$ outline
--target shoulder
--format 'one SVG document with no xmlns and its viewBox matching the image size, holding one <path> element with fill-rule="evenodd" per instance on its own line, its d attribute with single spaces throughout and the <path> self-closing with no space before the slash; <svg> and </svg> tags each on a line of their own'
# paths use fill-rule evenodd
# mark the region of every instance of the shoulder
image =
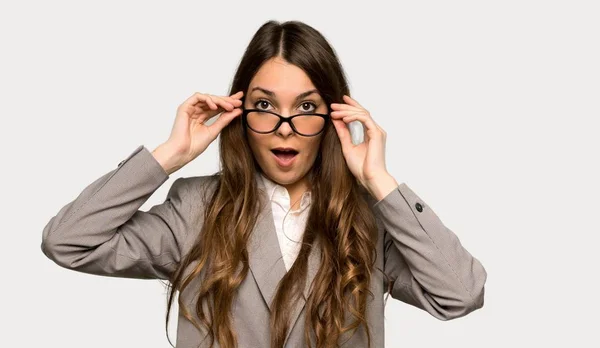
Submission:
<svg viewBox="0 0 600 348">
<path fill-rule="evenodd" d="M 213 193 L 217 186 L 220 174 L 218 173 L 199 176 L 181 177 L 176 179 L 173 183 L 170 190 L 177 194 L 184 199 L 188 201 L 188 203 L 197 202 L 201 199 L 206 200 Z"/>
</svg>

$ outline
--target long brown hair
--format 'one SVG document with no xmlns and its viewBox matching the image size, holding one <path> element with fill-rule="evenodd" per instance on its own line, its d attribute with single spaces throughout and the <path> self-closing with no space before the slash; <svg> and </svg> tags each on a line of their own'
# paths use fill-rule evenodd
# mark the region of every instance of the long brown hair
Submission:
<svg viewBox="0 0 600 348">
<path fill-rule="evenodd" d="M 316 242 L 321 246 L 321 266 L 315 277 L 306 305 L 305 338 L 308 346 L 312 328 L 317 347 L 337 347 L 341 334 L 364 325 L 370 347 L 371 337 L 366 321 L 367 294 L 374 296 L 369 289 L 372 270 L 376 257 L 377 224 L 366 198 L 367 193 L 350 172 L 343 156 L 340 142 L 333 125 L 328 122 L 322 136 L 319 153 L 310 172 L 312 200 L 300 251 L 296 260 L 278 285 L 272 304 L 270 320 L 271 347 L 282 347 L 289 328 L 290 304 L 302 295 L 302 286 L 306 281 L 308 256 Z M 175 289 L 181 293 L 197 276 L 202 278 L 195 310 L 213 345 L 215 338 L 222 348 L 237 348 L 237 336 L 231 328 L 232 319 L 230 311 L 238 287 L 248 274 L 249 259 L 246 247 L 259 210 L 264 206 L 255 181 L 255 174 L 262 172 L 251 151 L 241 119 L 237 117 L 221 131 L 219 147 L 221 170 L 211 176 L 215 187 L 206 209 L 197 239 L 172 276 L 168 293 L 167 327 Z M 231 86 L 229 95 L 241 90 L 246 93 L 252 78 L 265 61 L 278 56 L 303 70 L 309 77 L 328 106 L 332 103 L 342 103 L 344 94 L 350 95 L 343 69 L 333 49 L 319 32 L 307 24 L 297 21 L 278 22 L 268 21 L 260 27 L 251 40 L 240 62 Z M 180 296 L 178 301 L 181 313 L 200 330 L 199 324 L 190 314 Z M 193 263 L 197 263 L 191 273 L 184 278 L 184 272 Z M 355 318 L 345 327 L 347 312 Z"/>
</svg>

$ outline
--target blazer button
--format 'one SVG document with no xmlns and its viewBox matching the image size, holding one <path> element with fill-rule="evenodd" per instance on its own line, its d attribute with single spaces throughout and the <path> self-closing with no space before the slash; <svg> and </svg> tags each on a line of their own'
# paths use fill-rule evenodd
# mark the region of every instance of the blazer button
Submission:
<svg viewBox="0 0 600 348">
<path fill-rule="evenodd" d="M 120 166 L 126 161 L 122 160 L 124 161 L 122 161 L 117 165 Z"/>
<path fill-rule="evenodd" d="M 417 211 L 422 212 L 423 210 L 423 208 L 421 204 L 420 203 L 416 203 L 415 206 L 417 210 Z"/>
</svg>

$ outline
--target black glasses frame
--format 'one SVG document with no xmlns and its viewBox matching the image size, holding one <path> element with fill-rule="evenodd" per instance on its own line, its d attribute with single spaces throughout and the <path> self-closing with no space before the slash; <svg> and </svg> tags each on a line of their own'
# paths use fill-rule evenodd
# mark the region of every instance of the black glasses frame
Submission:
<svg viewBox="0 0 600 348">
<path fill-rule="evenodd" d="M 327 122 L 330 118 L 330 114 L 312 113 L 303 113 L 292 115 L 288 117 L 281 116 L 281 115 L 269 110 L 255 109 L 244 109 L 242 115 L 242 119 L 245 127 L 246 126 L 256 133 L 265 134 L 271 133 L 275 131 L 285 122 L 289 123 L 294 132 L 303 136 L 315 136 L 323 132 L 326 126 Z M 279 117 L 279 120 L 272 131 L 258 131 L 252 128 L 249 124 L 247 120 L 247 113 L 256 111 L 257 112 L 269 113 L 275 115 Z M 292 122 L 292 119 L 299 116 L 308 116 L 319 116 L 325 119 L 325 122 L 322 129 L 318 132 L 313 134 L 303 134 L 297 130 Z"/>
</svg>

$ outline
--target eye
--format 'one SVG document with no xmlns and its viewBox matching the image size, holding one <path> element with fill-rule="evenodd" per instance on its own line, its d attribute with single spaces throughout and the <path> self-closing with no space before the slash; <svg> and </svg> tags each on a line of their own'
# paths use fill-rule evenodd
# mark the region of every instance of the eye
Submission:
<svg viewBox="0 0 600 348">
<path fill-rule="evenodd" d="M 317 107 L 315 103 L 311 102 L 303 102 L 301 105 L 302 111 L 307 112 L 313 112 L 315 111 Z M 311 105 L 315 108 L 311 110 L 307 110 L 303 107 L 307 105 Z"/>
<path fill-rule="evenodd" d="M 304 102 L 300 104 L 300 108 L 302 112 L 306 112 L 308 113 L 315 112 L 318 106 L 313 102 Z M 262 110 L 266 110 L 271 103 L 268 101 L 264 99 L 260 99 L 255 102 L 254 107 L 254 108 Z M 310 107 L 311 105 L 313 108 L 312 110 Z"/>
<path fill-rule="evenodd" d="M 254 105 L 255 108 L 263 110 L 261 109 L 263 108 L 258 107 L 258 105 L 260 105 L 264 106 L 266 103 L 267 107 L 270 103 L 267 101 L 263 99 L 259 99 Z"/>
</svg>

